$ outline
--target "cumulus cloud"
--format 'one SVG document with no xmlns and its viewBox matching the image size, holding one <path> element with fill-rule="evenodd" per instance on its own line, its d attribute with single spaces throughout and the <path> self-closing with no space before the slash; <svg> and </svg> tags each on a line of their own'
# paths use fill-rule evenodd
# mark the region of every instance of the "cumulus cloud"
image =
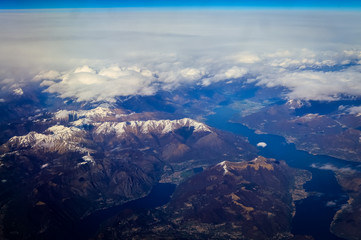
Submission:
<svg viewBox="0 0 361 240">
<path fill-rule="evenodd" d="M 361 96 L 361 43 L 361 32 L 353 30 L 359 28 L 360 14 L 353 12 L 340 12 L 274 11 L 179 11 L 131 11 L 127 10 L 107 11 L 72 11 L 39 11 L 18 11 L 1 12 L 0 17 L 0 28 L 2 35 L 0 42 L 0 86 L 2 90 L 20 88 L 29 81 L 37 82 L 51 93 L 55 93 L 62 98 L 70 97 L 82 101 L 113 101 L 115 96 L 155 94 L 159 89 L 171 90 L 185 84 L 196 84 L 206 86 L 216 82 L 241 78 L 265 87 L 286 87 L 289 91 L 285 97 L 290 98 L 320 100 L 337 100 L 342 94 Z M 12 79 L 11 84 L 3 80 Z"/>
<path fill-rule="evenodd" d="M 48 71 L 43 71 L 39 72 L 36 76 L 33 77 L 33 80 L 38 81 L 45 79 L 54 80 L 59 78 L 60 77 L 60 73 L 56 71 L 52 70 Z"/>
<path fill-rule="evenodd" d="M 232 68 L 226 69 L 225 70 L 210 76 L 203 79 L 202 84 L 202 85 L 207 86 L 211 84 L 212 83 L 224 80 L 228 80 L 240 78 L 244 76 L 247 72 L 247 69 L 241 67 L 233 66 Z"/>
<path fill-rule="evenodd" d="M 150 95 L 155 93 L 155 88 L 153 85 L 153 77 L 146 69 L 142 75 L 143 70 L 137 69 L 122 69 L 116 66 L 101 69 L 97 71 L 88 66 L 77 67 L 74 71 L 67 72 L 59 77 L 60 81 L 54 81 L 46 80 L 41 84 L 49 87 L 45 90 L 50 93 L 57 93 L 63 98 L 73 98 L 79 101 L 101 101 L 105 100 L 110 101 L 114 101 L 114 97 L 118 96 L 139 95 Z"/>
<path fill-rule="evenodd" d="M 354 114 L 358 116 L 361 116 L 361 106 L 353 106 L 355 107 L 351 107 L 346 110 L 351 114 Z"/>
<path fill-rule="evenodd" d="M 200 70 L 195 68 L 185 68 L 180 71 L 181 74 L 185 79 L 194 80 L 192 81 L 201 79 L 204 74 L 205 73 Z"/>
<path fill-rule="evenodd" d="M 16 95 L 20 96 L 24 94 L 23 90 L 21 88 L 17 88 L 13 90 L 13 93 Z"/>
<path fill-rule="evenodd" d="M 259 142 L 258 144 L 257 142 L 257 147 L 260 147 L 265 148 L 267 145 L 267 143 L 263 142 Z"/>
<path fill-rule="evenodd" d="M 302 71 L 291 71 L 287 70 L 283 71 L 270 71 L 265 73 L 261 73 L 256 79 L 258 85 L 263 85 L 270 87 L 282 86 L 287 88 L 291 91 L 286 95 L 292 99 L 321 100 L 335 100 L 339 99 L 340 95 L 343 94 L 355 96 L 360 96 L 361 90 L 360 77 L 361 79 L 361 72 L 357 69 L 351 67 L 346 70 L 338 71 L 328 71 L 330 72 L 308 70 Z"/>
</svg>

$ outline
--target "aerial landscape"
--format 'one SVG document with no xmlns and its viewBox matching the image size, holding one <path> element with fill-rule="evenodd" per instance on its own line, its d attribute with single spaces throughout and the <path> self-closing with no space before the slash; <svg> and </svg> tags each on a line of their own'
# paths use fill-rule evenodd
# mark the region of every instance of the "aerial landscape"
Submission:
<svg viewBox="0 0 361 240">
<path fill-rule="evenodd" d="M 131 0 L 117 1 L 5 1 L 0 4 L 0 239 L 8 240 L 57 239 L 97 240 L 134 239 L 184 239 L 361 240 L 361 3 L 354 1 L 200 1 Z"/>
</svg>

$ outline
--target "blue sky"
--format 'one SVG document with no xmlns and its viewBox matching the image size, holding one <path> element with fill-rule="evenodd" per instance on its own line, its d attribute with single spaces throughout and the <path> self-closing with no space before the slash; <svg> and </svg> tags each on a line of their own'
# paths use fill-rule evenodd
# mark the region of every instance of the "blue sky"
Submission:
<svg viewBox="0 0 361 240">
<path fill-rule="evenodd" d="M 257 0 L 249 1 L 251 0 L 198 0 L 194 1 L 188 0 L 179 1 L 161 0 L 108 0 L 101 1 L 95 0 L 66 0 L 60 1 L 38 0 L 28 1 L 30 0 L 0 0 L 0 9 L 30 9 L 63 8 L 101 8 L 124 7 L 216 7 L 227 7 L 276 8 L 331 8 L 335 9 L 344 8 L 361 8 L 361 1 L 357 0 L 345 0 L 341 1 L 331 0 L 280 0 L 275 1 Z"/>
</svg>

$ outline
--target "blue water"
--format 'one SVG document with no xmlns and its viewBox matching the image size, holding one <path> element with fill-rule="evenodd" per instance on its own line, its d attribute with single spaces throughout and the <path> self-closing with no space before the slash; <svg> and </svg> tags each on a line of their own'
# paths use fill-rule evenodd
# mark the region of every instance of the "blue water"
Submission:
<svg viewBox="0 0 361 240">
<path fill-rule="evenodd" d="M 215 114 L 208 116 L 206 123 L 213 127 L 247 137 L 250 143 L 255 145 L 259 142 L 266 142 L 268 147 L 260 148 L 259 154 L 269 158 L 275 158 L 279 160 L 285 160 L 291 167 L 305 169 L 312 173 L 312 180 L 306 183 L 304 187 L 307 192 L 316 192 L 312 196 L 296 202 L 296 214 L 292 223 L 292 234 L 312 235 L 315 240 L 334 239 L 341 239 L 330 233 L 329 229 L 334 215 L 341 206 L 346 203 L 348 198 L 346 194 L 338 184 L 333 172 L 328 170 L 321 170 L 310 165 L 313 164 L 320 166 L 327 164 L 331 164 L 337 168 L 346 167 L 359 168 L 358 164 L 345 161 L 327 156 L 312 155 L 304 151 L 297 150 L 294 144 L 288 144 L 283 137 L 267 134 L 255 134 L 254 131 L 239 123 L 233 123 L 229 121 L 237 112 L 229 107 L 224 106 L 214 110 Z M 326 203 L 333 203 L 331 207 Z"/>
<path fill-rule="evenodd" d="M 259 142 L 267 142 L 267 147 L 259 149 L 259 154 L 269 158 L 275 158 L 279 160 L 285 160 L 291 167 L 305 169 L 311 172 L 313 176 L 311 180 L 304 185 L 307 192 L 315 192 L 310 197 L 296 202 L 296 214 L 292 223 L 292 233 L 303 235 L 312 235 L 315 240 L 321 240 L 328 239 L 333 240 L 341 239 L 331 234 L 329 230 L 330 224 L 335 213 L 346 202 L 348 198 L 337 182 L 333 172 L 328 170 L 322 170 L 310 166 L 313 164 L 322 165 L 331 164 L 335 167 L 344 167 L 359 168 L 359 164 L 349 162 L 326 156 L 322 156 L 312 155 L 304 151 L 297 150 L 294 144 L 288 144 L 284 138 L 279 136 L 267 134 L 258 135 L 252 130 L 241 124 L 230 122 L 236 111 L 225 105 L 214 110 L 215 114 L 207 117 L 206 123 L 211 126 L 222 130 L 227 131 L 247 137 L 250 143 L 255 145 Z M 144 209 L 149 209 L 164 205 L 168 202 L 175 189 L 175 184 L 159 184 L 154 187 L 149 195 L 143 198 L 132 201 L 120 206 L 98 211 L 83 220 L 77 227 L 76 239 L 87 239 L 95 235 L 101 224 L 112 218 L 125 209 L 139 210 Z M 203 171 L 203 168 L 194 168 L 192 172 L 197 173 Z M 334 203 L 331 207 L 326 204 L 331 202 Z"/>
<path fill-rule="evenodd" d="M 137 211 L 154 208 L 168 203 L 175 189 L 176 185 L 168 183 L 159 183 L 154 186 L 149 194 L 145 197 L 131 201 L 122 205 L 117 206 L 102 210 L 97 211 L 93 213 L 74 226 L 76 230 L 70 235 L 68 239 L 84 240 L 89 239 L 95 235 L 101 226 L 101 224 L 112 218 L 116 217 L 120 212 L 126 209 L 131 209 Z"/>
<path fill-rule="evenodd" d="M 295 115 L 300 116 L 311 113 L 317 113 L 322 115 L 327 114 L 334 112 L 338 110 L 340 106 L 360 106 L 361 104 L 361 99 L 352 99 L 348 100 L 328 101 L 309 101 L 310 105 L 306 105 L 300 108 L 296 109 L 295 110 Z"/>
</svg>

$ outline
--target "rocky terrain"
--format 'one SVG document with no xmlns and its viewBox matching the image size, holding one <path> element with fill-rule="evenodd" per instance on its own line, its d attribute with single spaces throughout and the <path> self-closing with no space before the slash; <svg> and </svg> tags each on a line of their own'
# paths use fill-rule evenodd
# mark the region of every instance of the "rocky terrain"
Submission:
<svg viewBox="0 0 361 240">
<path fill-rule="evenodd" d="M 337 178 L 340 184 L 346 191 L 349 197 L 348 204 L 344 205 L 337 213 L 335 216 L 331 226 L 331 231 L 336 235 L 342 238 L 352 240 L 357 240 L 361 239 L 361 228 L 360 230 L 361 219 L 361 173 L 356 171 L 337 171 Z"/>
<path fill-rule="evenodd" d="M 351 102 L 341 102 L 331 109 L 321 111 L 326 103 L 319 103 L 294 100 L 286 102 L 270 98 L 281 91 L 277 89 L 262 89 L 247 87 L 235 81 L 234 83 L 203 88 L 181 89 L 171 93 L 161 92 L 155 96 L 120 98 L 113 104 L 98 104 L 63 101 L 41 95 L 30 95 L 14 96 L 14 102 L 0 103 L 0 108 L 5 113 L 0 118 L 0 185 L 0 239 L 79 239 L 77 226 L 85 219 L 95 217 L 97 212 L 125 204 L 148 195 L 158 183 L 178 184 L 170 203 L 161 208 L 144 210 L 124 209 L 113 219 L 102 222 L 103 231 L 98 235 L 98 239 L 111 239 L 134 238 L 142 239 L 157 238 L 166 239 L 175 236 L 180 239 L 221 239 L 228 238 L 241 239 L 312 239 L 307 236 L 293 236 L 290 232 L 291 221 L 295 210 L 293 202 L 308 196 L 302 186 L 310 177 L 307 172 L 291 169 L 281 161 L 260 158 L 252 162 L 248 162 L 257 156 L 257 149 L 248 143 L 245 138 L 215 129 L 202 123 L 202 119 L 218 107 L 226 105 L 241 112 L 232 121 L 243 123 L 260 134 L 265 132 L 283 136 L 299 148 L 315 154 L 323 154 L 355 162 L 359 161 L 361 116 L 349 112 Z M 332 225 L 332 230 L 337 236 L 353 240 L 358 234 L 358 211 L 360 200 L 357 188 L 358 174 L 345 175 L 340 173 L 337 178 L 350 197 L 349 205 L 338 212 Z"/>
<path fill-rule="evenodd" d="M 361 30 L 360 3 L 325 1 L 288 2 L 216 1 L 97 1 L 18 1 L 1 0 L 0 8 L 0 240 L 34 240 L 203 239 L 291 240 L 304 239 L 324 240 L 361 239 Z"/>
<path fill-rule="evenodd" d="M 117 109 L 99 108 L 89 110 L 73 111 L 62 110 L 55 113 L 50 118 L 45 120 L 46 129 L 42 131 L 33 131 L 21 136 L 14 136 L 1 146 L 0 173 L 2 178 L 0 195 L 1 203 L 0 219 L 2 228 L 2 235 L 9 239 L 65 239 L 73 230 L 73 224 L 96 210 L 108 208 L 147 195 L 154 185 L 160 182 L 180 182 L 185 175 L 181 173 L 197 167 L 204 168 L 223 159 L 252 159 L 257 151 L 243 138 L 211 128 L 202 123 L 186 118 L 174 120 L 129 120 L 134 117 Z"/>
<path fill-rule="evenodd" d="M 354 104 L 352 101 L 326 102 L 311 102 L 296 100 L 291 100 L 283 104 L 269 106 L 259 109 L 254 113 L 241 117 L 234 118 L 233 121 L 240 122 L 255 130 L 259 134 L 268 133 L 284 136 L 289 143 L 294 143 L 297 148 L 313 154 L 325 155 L 353 162 L 361 162 L 361 115 L 350 110 Z M 340 238 L 347 239 L 359 239 L 361 234 L 359 230 L 360 222 L 360 204 L 361 200 L 360 189 L 360 173 L 357 168 L 349 167 L 342 168 L 333 168 L 327 169 L 334 171 L 338 181 L 341 186 L 347 193 L 349 198 L 348 203 L 344 205 L 337 212 L 331 225 L 331 231 Z M 334 202 L 329 202 L 331 208 Z"/>
<path fill-rule="evenodd" d="M 302 181 L 301 176 L 305 174 L 301 171 L 289 168 L 285 163 L 261 157 L 257 157 L 251 161 L 232 162 L 226 161 L 221 162 L 186 180 L 178 186 L 169 203 L 164 207 L 149 211 L 139 212 L 129 209 L 122 212 L 111 227 L 99 234 L 98 239 L 223 239 L 291 239 L 295 237 L 290 232 L 294 199 L 299 199 L 294 192 L 298 187 L 296 182 Z M 297 236 L 297 239 L 311 239 L 304 236 Z"/>
<path fill-rule="evenodd" d="M 291 100 L 286 103 L 281 105 L 275 105 L 263 108 L 255 113 L 233 120 L 242 123 L 249 127 L 256 130 L 260 133 L 267 133 L 284 136 L 289 143 L 294 143 L 298 149 L 304 150 L 313 154 L 326 155 L 349 161 L 361 162 L 361 116 L 354 114 L 348 114 L 346 110 L 347 108 L 340 103 L 340 107 L 325 113 L 318 113 L 308 105 L 310 103 L 293 100 Z"/>
</svg>

